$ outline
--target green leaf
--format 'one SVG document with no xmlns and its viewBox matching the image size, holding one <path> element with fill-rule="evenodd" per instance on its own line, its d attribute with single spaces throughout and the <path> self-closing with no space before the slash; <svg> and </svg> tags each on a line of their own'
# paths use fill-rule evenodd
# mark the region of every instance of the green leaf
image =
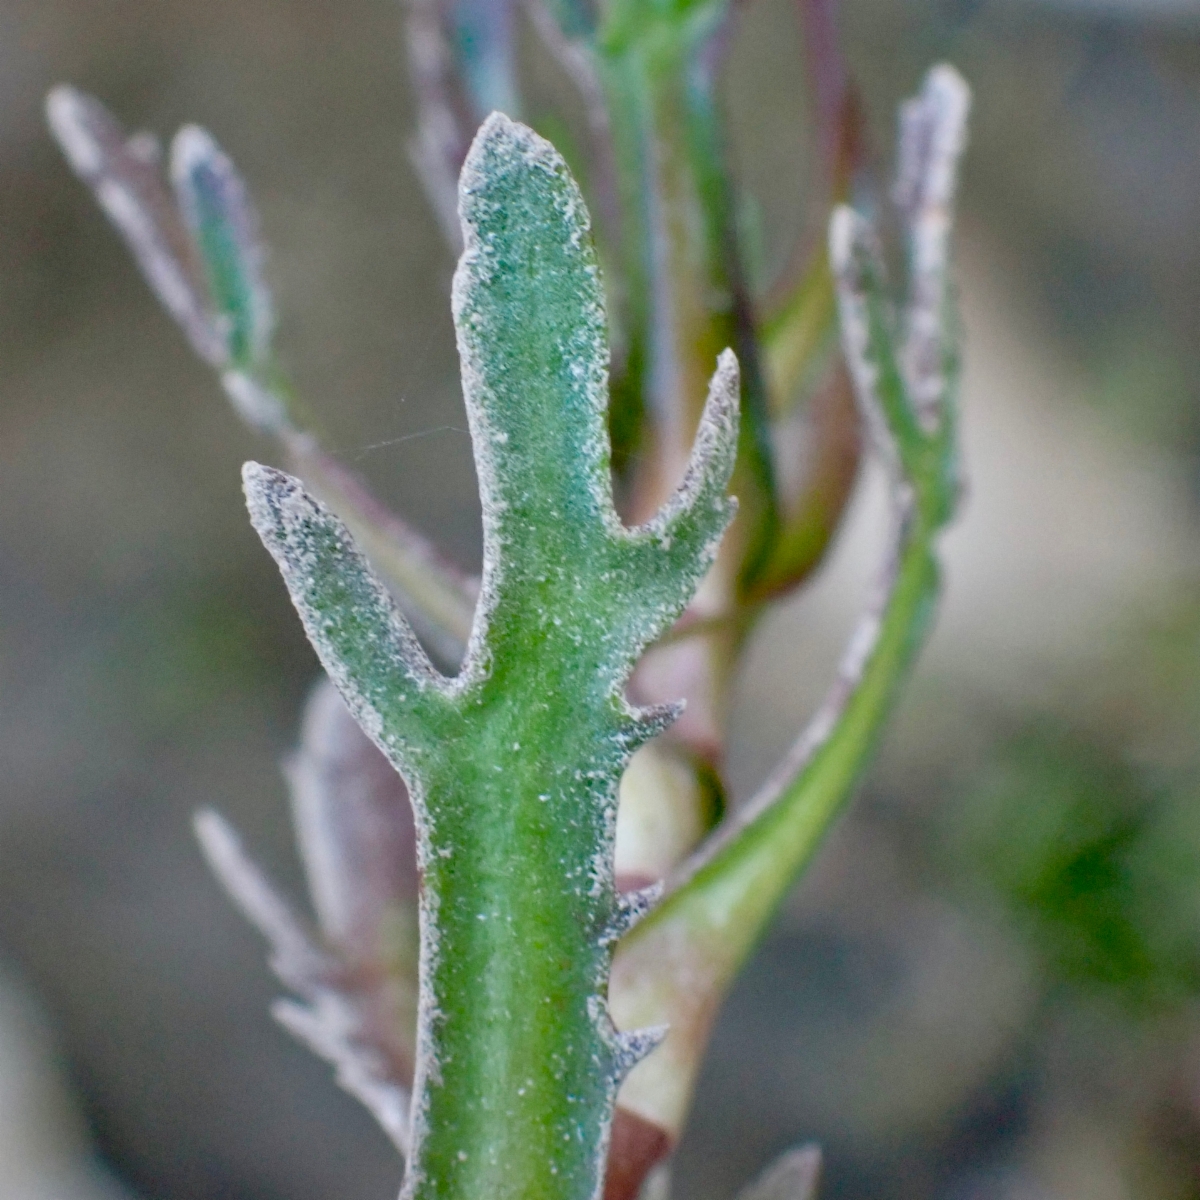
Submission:
<svg viewBox="0 0 1200 1200">
<path fill-rule="evenodd" d="M 661 1036 L 654 1029 L 618 1034 L 606 1010 L 611 946 L 641 910 L 618 897 L 612 876 L 617 785 L 633 751 L 671 722 L 675 708 L 632 709 L 622 692 L 640 651 L 673 624 L 711 563 L 734 506 L 724 492 L 737 450 L 737 361 L 721 356 L 684 480 L 662 511 L 643 527 L 625 529 L 613 509 L 606 419 L 608 354 L 601 284 L 584 203 L 560 156 L 533 132 L 496 113 L 481 128 L 463 170 L 459 191 L 465 248 L 452 291 L 465 397 L 483 503 L 484 567 L 479 607 L 462 671 L 453 681 L 438 674 L 339 521 L 289 477 L 251 463 L 244 474 L 253 522 L 279 564 L 313 645 L 353 713 L 405 778 L 416 809 L 421 871 L 421 994 L 407 1197 L 592 1200 L 600 1183 L 618 1082 Z"/>
<path fill-rule="evenodd" d="M 263 274 L 264 251 L 259 236 L 259 220 L 246 187 L 232 163 L 208 132 L 195 125 L 182 128 L 172 142 L 171 173 L 179 208 L 206 277 L 211 322 L 226 351 L 222 381 L 233 404 L 246 421 L 270 433 L 290 429 L 289 400 L 273 359 L 271 341 L 274 328 L 273 304 Z"/>
<path fill-rule="evenodd" d="M 274 324 L 273 306 L 263 275 L 263 251 L 259 235 L 259 221 L 246 188 L 232 162 L 206 130 L 192 124 L 181 129 L 172 140 L 171 175 L 181 213 L 189 229 L 205 271 L 211 303 L 232 364 L 241 369 L 256 369 L 267 361 Z"/>
<path fill-rule="evenodd" d="M 442 698 L 444 682 L 436 672 L 388 590 L 379 582 L 340 519 L 305 492 L 299 481 L 281 471 L 248 462 L 242 473 L 251 521 L 278 565 L 316 650 L 360 725 L 394 758 L 421 754 L 423 733 L 434 718 L 432 710 Z"/>
</svg>

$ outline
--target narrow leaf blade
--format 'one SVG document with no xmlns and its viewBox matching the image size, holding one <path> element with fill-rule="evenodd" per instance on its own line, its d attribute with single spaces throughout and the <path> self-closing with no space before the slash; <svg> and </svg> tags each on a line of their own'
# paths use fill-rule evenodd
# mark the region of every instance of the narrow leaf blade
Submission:
<svg viewBox="0 0 1200 1200">
<path fill-rule="evenodd" d="M 815 1145 L 807 1145 L 787 1152 L 774 1162 L 756 1179 L 739 1193 L 737 1200 L 815 1200 L 822 1162 L 821 1150 Z"/>
<path fill-rule="evenodd" d="M 260 365 L 268 354 L 274 323 L 273 306 L 263 275 L 264 255 L 259 233 L 259 220 L 246 188 L 232 162 L 206 130 L 190 124 L 179 131 L 171 146 L 171 176 L 180 208 L 204 266 L 214 307 L 220 320 L 232 364 L 243 368 Z"/>
</svg>

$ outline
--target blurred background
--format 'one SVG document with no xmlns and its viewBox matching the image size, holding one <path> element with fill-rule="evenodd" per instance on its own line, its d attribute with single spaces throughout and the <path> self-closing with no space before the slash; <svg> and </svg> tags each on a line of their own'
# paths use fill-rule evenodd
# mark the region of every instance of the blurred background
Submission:
<svg viewBox="0 0 1200 1200">
<path fill-rule="evenodd" d="M 675 1176 L 678 1197 L 722 1200 L 786 1146 L 817 1139 L 827 1152 L 825 1196 L 842 1200 L 1107 1200 L 1200 1197 L 1200 132 L 1200 4 L 1184 0 L 847 0 L 839 19 L 885 160 L 896 106 L 935 60 L 952 60 L 976 88 L 959 245 L 967 360 L 964 428 L 970 503 L 947 541 L 948 585 L 940 623 L 864 791 L 732 996 L 717 1034 Z M 406 157 L 413 120 L 397 0 L 106 0 L 1 0 L 0 15 L 0 1192 L 1 1200 L 383 1200 L 396 1194 L 401 1164 L 370 1118 L 270 1021 L 263 949 L 206 876 L 189 831 L 192 810 L 213 803 L 233 819 L 276 876 L 300 891 L 278 766 L 317 668 L 274 570 L 245 521 L 236 472 L 245 457 L 273 454 L 238 423 L 50 142 L 40 112 L 46 88 L 65 79 L 100 96 L 128 124 L 166 135 L 191 119 L 209 127 L 238 161 L 262 207 L 287 361 L 334 449 L 468 568 L 478 558 L 478 510 L 457 385 L 447 291 L 452 266 Z M 740 686 L 731 769 L 738 792 L 753 788 L 821 694 L 880 545 L 880 488 L 868 472 L 834 557 L 815 585 L 764 622 Z M 737 166 L 768 261 L 815 220 L 800 47 L 789 0 L 753 0 L 745 9 L 727 83 Z"/>
</svg>

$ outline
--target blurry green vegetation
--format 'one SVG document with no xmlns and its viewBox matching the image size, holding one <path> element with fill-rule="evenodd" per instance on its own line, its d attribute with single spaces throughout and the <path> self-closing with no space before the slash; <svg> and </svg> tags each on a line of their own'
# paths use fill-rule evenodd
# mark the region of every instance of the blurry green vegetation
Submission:
<svg viewBox="0 0 1200 1200">
<path fill-rule="evenodd" d="M 1090 377 L 1089 398 L 1115 427 L 1139 440 L 1173 448 L 1193 443 L 1200 434 L 1200 415 L 1194 402 L 1193 377 L 1187 364 L 1176 351 L 1169 332 L 1157 323 L 1142 325 L 1127 319 L 1114 322 L 1108 337 L 1095 337 L 1085 358 Z"/>
<path fill-rule="evenodd" d="M 1024 728 L 1004 746 L 952 818 L 951 846 L 958 870 L 986 888 L 1039 954 L 1051 984 L 1110 994 L 1141 1014 L 1182 1002 L 1200 988 L 1200 813 L 1193 780 L 1174 787 L 1124 760 L 1118 749 L 1097 745 L 1051 719 Z"/>
<path fill-rule="evenodd" d="M 122 679 L 142 712 L 146 731 L 162 736 L 178 732 L 198 711 L 238 700 L 245 702 L 284 688 L 289 692 L 300 683 L 290 663 L 298 654 L 297 637 L 282 637 L 278 626 L 266 620 L 272 598 L 265 587 L 257 595 L 241 577 L 231 579 L 226 594 L 211 588 L 181 587 L 165 595 L 154 594 L 127 610 L 106 653 L 112 675 Z"/>
</svg>

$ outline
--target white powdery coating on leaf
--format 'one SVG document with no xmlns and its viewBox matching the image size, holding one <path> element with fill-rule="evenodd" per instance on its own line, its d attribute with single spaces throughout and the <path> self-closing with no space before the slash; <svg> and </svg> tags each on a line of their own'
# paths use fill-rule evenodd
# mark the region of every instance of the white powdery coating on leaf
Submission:
<svg viewBox="0 0 1200 1200">
<path fill-rule="evenodd" d="M 725 505 L 725 519 L 715 540 L 708 548 L 709 557 L 703 568 L 710 566 L 724 531 L 736 510 L 736 501 L 724 494 L 736 460 L 740 410 L 740 371 L 736 356 L 730 348 L 720 354 L 683 478 L 676 490 L 659 511 L 642 529 L 653 536 L 669 537 L 672 527 L 693 511 L 706 497 L 715 505 Z"/>
<path fill-rule="evenodd" d="M 363 614 L 368 625 L 384 613 L 389 624 L 378 652 L 385 655 L 398 684 L 403 680 L 414 701 L 422 691 L 452 695 L 456 688 L 436 673 L 390 596 L 370 572 L 343 525 L 327 509 L 305 493 L 296 479 L 255 463 L 247 463 L 243 473 L 248 506 L 254 526 L 279 565 L 314 647 L 358 724 L 393 763 L 404 770 L 417 825 L 419 853 L 428 853 L 428 816 L 419 768 L 407 760 L 405 745 L 384 728 L 383 715 L 364 692 L 328 636 L 324 616 L 313 609 L 306 596 L 316 569 L 332 569 L 329 563 L 320 563 L 311 538 L 314 526 L 337 539 L 342 575 L 358 574 L 367 581 L 372 613 Z M 430 983 L 438 967 L 437 898 L 430 888 L 422 889 L 420 904 L 420 959 L 416 1059 L 413 1093 L 420 1098 L 410 1114 L 409 1145 L 419 1145 L 425 1128 L 425 1109 L 430 1085 L 439 1081 L 439 1066 L 434 1052 L 433 1031 L 442 1018 Z"/>
<path fill-rule="evenodd" d="M 446 1018 L 438 1003 L 433 983 L 440 966 L 441 951 L 438 921 L 440 898 L 431 887 L 422 887 L 420 895 L 420 960 L 416 1051 L 408 1134 L 410 1148 L 421 1146 L 429 1135 L 429 1107 L 431 1090 L 444 1084 L 438 1052 L 434 1033 Z M 419 851 L 426 850 L 430 843 L 426 832 L 427 812 L 422 799 L 414 794 L 413 801 L 417 823 Z M 401 1198 L 412 1196 L 424 1178 L 410 1159 L 406 1167 L 401 1193 Z"/>
<path fill-rule="evenodd" d="M 407 703 L 411 711 L 426 692 L 445 693 L 448 682 L 436 671 L 390 593 L 375 576 L 344 525 L 330 510 L 308 494 L 298 480 L 283 472 L 249 461 L 243 468 L 243 483 L 251 522 L 279 566 L 306 631 L 325 668 L 361 728 L 404 773 L 416 800 L 416 787 L 402 737 L 394 730 L 385 730 L 383 716 L 375 700 L 363 690 L 331 637 L 337 619 L 315 609 L 309 597 L 320 572 L 336 572 L 345 580 L 358 579 L 367 595 L 355 616 L 362 622 L 365 637 L 371 637 L 399 683 L 409 684 L 407 694 L 392 698 L 397 712 Z M 336 544 L 336 561 L 322 561 L 314 535 L 317 531 Z"/>
<path fill-rule="evenodd" d="M 929 70 L 919 95 L 905 102 L 900 109 L 899 124 L 897 175 L 893 188 L 893 202 L 908 223 L 924 218 L 926 209 L 939 210 L 928 215 L 948 217 L 957 185 L 957 165 L 966 145 L 966 125 L 971 99 L 969 87 L 956 70 L 947 64 L 941 64 Z"/>
<path fill-rule="evenodd" d="M 870 314 L 863 276 L 869 264 L 882 271 L 870 225 L 849 206 L 839 205 L 831 215 L 829 231 L 829 255 L 836 288 L 844 356 L 850 373 L 860 414 L 865 422 L 875 448 L 884 460 L 893 479 L 899 479 L 901 474 L 899 450 L 878 399 L 877 388 L 880 372 L 871 352 Z"/>
<path fill-rule="evenodd" d="M 495 268 L 493 246 L 480 234 L 474 211 L 498 174 L 539 171 L 553 178 L 558 186 L 554 199 L 575 247 L 590 237 L 590 219 L 585 202 L 563 159 L 550 142 L 499 112 L 493 112 L 481 126 L 464 163 L 459 182 L 459 209 L 464 248 L 452 285 L 452 308 L 457 330 L 464 402 L 473 441 L 484 528 L 484 556 L 480 598 L 463 672 L 464 682 L 484 677 L 486 627 L 502 592 L 507 558 L 501 521 L 506 507 L 493 446 L 504 446 L 508 433 L 494 425 L 491 410 L 497 405 L 479 363 L 478 336 L 467 317 L 477 293 L 485 288 Z M 612 501 L 606 421 L 608 397 L 608 358 L 603 290 L 595 261 L 585 267 L 593 294 L 590 300 L 578 297 L 585 310 L 582 325 L 591 331 L 590 344 L 580 347 L 584 361 L 577 363 L 577 378 L 582 376 L 588 403 L 589 441 L 597 468 L 588 477 L 594 508 L 611 534 L 622 529 Z"/>
<path fill-rule="evenodd" d="M 614 1043 L 616 1056 L 617 1086 L 642 1061 L 663 1043 L 670 1031 L 668 1025 L 664 1024 L 615 1034 Z"/>
<path fill-rule="evenodd" d="M 959 159 L 966 145 L 966 125 L 971 91 L 953 68 L 944 65 L 930 71 L 921 94 L 901 107 L 898 177 L 892 194 L 907 234 L 910 263 L 909 296 L 900 317 L 896 362 L 908 401 L 921 430 L 930 436 L 940 428 L 948 399 L 946 365 L 952 349 L 953 333 L 945 328 L 950 314 L 950 238 Z M 898 452 L 878 399 L 879 365 L 872 360 L 869 275 L 879 287 L 885 276 L 872 225 L 846 206 L 839 206 L 831 217 L 828 249 L 836 284 L 844 351 L 860 406 L 879 449 L 886 455 L 895 477 L 899 476 Z"/>
<path fill-rule="evenodd" d="M 966 145 L 966 128 L 971 92 L 954 68 L 941 64 L 929 72 L 920 95 L 901 106 L 897 179 L 893 190 L 894 200 L 906 226 L 910 264 L 910 292 L 900 359 L 907 387 L 918 416 L 927 432 L 936 429 L 946 385 L 943 367 L 947 341 L 944 327 L 949 271 L 949 247 L 959 162 Z"/>
<path fill-rule="evenodd" d="M 704 534 L 704 540 L 694 547 L 691 561 L 676 562 L 674 594 L 657 593 L 658 604 L 648 602 L 650 594 L 637 577 L 632 581 L 643 606 L 642 626 L 630 648 L 634 660 L 674 622 L 695 593 L 695 589 L 715 560 L 724 534 L 737 511 L 737 500 L 726 493 L 736 460 L 740 414 L 740 376 L 738 362 L 732 350 L 726 349 L 719 357 L 684 475 L 674 493 L 648 522 L 631 530 L 622 529 L 618 537 L 632 544 L 647 543 L 668 554 L 676 540 Z M 683 710 L 682 706 L 662 715 L 669 725 Z"/>
<path fill-rule="evenodd" d="M 421 727 L 432 710 L 421 704 L 466 702 L 466 688 L 485 677 L 488 662 L 487 627 L 506 570 L 524 532 L 505 528 L 504 500 L 518 502 L 512 478 L 500 478 L 519 434 L 488 388 L 488 339 L 520 335 L 489 288 L 512 247 L 492 244 L 487 206 L 506 193 L 495 172 L 541 173 L 548 178 L 507 180 L 532 189 L 517 202 L 530 202 L 547 237 L 557 240 L 548 262 L 563 262 L 563 276 L 556 280 L 566 305 L 575 287 L 580 311 L 535 327 L 550 331 L 570 405 L 582 430 L 556 430 L 581 458 L 565 476 L 574 503 L 585 486 L 593 491 L 583 519 L 597 521 L 614 564 L 594 585 L 612 588 L 613 609 L 585 632 L 563 631 L 577 642 L 594 635 L 605 657 L 594 692 L 618 717 L 610 740 L 576 770 L 577 796 L 599 806 L 602 834 L 583 843 L 565 884 L 611 903 L 593 906 L 602 921 L 613 906 L 613 846 L 620 765 L 679 714 L 676 705 L 634 711 L 622 697 L 617 676 L 632 664 L 638 638 L 651 639 L 681 610 L 712 557 L 734 505 L 724 494 L 736 452 L 739 400 L 737 362 L 729 351 L 721 356 L 684 481 L 655 521 L 640 530 L 624 531 L 612 506 L 606 421 L 607 369 L 602 288 L 590 249 L 584 202 L 561 159 L 544 140 L 497 115 L 482 129 L 463 174 L 462 199 L 466 249 L 455 278 L 454 309 L 484 510 L 485 548 L 484 592 L 463 673 L 453 684 L 438 676 L 341 523 L 287 475 L 251 463 L 243 470 L 252 523 L 279 565 L 314 647 L 357 721 L 391 760 L 403 769 L 410 785 L 422 856 L 434 852 L 429 835 L 430 815 L 421 792 L 425 760 L 438 754 L 421 728 L 414 746 L 405 744 L 407 719 Z M 417 1163 L 405 1184 L 405 1196 L 416 1189 L 431 1094 L 450 1067 L 435 1055 L 446 1015 L 459 1000 L 432 991 L 439 974 L 438 897 L 431 884 L 421 895 L 421 943 L 416 1062 L 410 1136 Z M 602 1068 L 611 1101 L 622 1077 L 663 1039 L 663 1028 L 617 1033 L 603 1001 L 608 954 L 586 930 L 579 945 L 593 953 L 595 978 L 589 1013 L 593 1029 L 577 1029 L 562 1054 L 583 1052 Z M 282 1007 L 281 1017 L 344 1070 L 338 1051 L 352 1022 L 334 1000 Z M 627 899 L 615 919 L 624 930 L 648 907 L 648 895 Z M 656 556 L 653 592 L 639 603 L 643 566 Z M 568 614 L 516 613 L 530 625 Z M 360 1054 L 349 1059 L 351 1078 L 365 1063 Z M 536 446 L 523 461 L 525 471 L 536 458 Z"/>
<path fill-rule="evenodd" d="M 615 943 L 621 939 L 646 917 L 661 900 L 665 890 L 665 882 L 660 880 L 638 890 L 621 893 L 618 900 L 618 911 L 612 927 L 606 935 L 605 942 Z"/>
<path fill-rule="evenodd" d="M 599 994 L 589 998 L 588 1011 L 592 1023 L 608 1051 L 611 1062 L 611 1072 L 608 1080 L 614 1102 L 621 1084 L 635 1066 L 662 1044 L 669 1032 L 669 1025 L 663 1024 L 622 1032 L 615 1027 L 607 1002 Z"/>
<path fill-rule="evenodd" d="M 822 1163 L 821 1150 L 815 1145 L 808 1145 L 785 1153 L 765 1170 L 758 1178 L 739 1193 L 737 1200 L 814 1200 Z"/>
</svg>

